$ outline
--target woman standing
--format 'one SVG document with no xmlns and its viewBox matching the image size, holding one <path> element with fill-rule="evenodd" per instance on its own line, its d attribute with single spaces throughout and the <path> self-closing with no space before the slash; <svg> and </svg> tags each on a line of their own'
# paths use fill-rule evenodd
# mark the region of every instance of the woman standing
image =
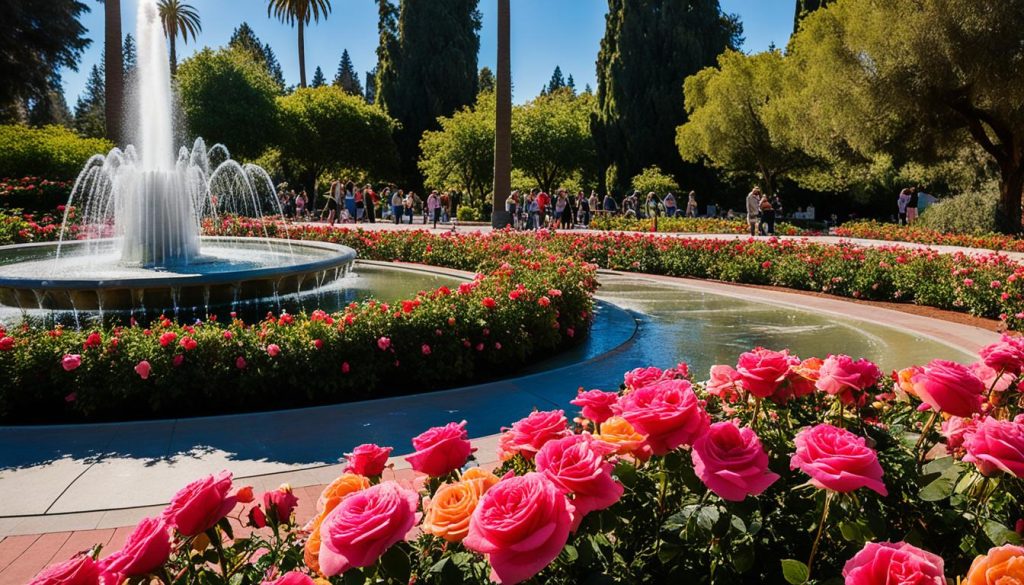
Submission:
<svg viewBox="0 0 1024 585">
<path fill-rule="evenodd" d="M 663 201 L 666 213 L 666 217 L 675 217 L 677 210 L 677 203 L 673 193 L 669 192 L 665 197 Z"/>
<path fill-rule="evenodd" d="M 596 201 L 596 193 L 592 193 L 590 198 L 585 197 L 584 193 L 581 190 L 578 200 L 578 218 L 584 227 L 589 227 L 592 205 L 592 201 Z"/>
<path fill-rule="evenodd" d="M 433 228 L 437 229 L 437 224 L 440 218 L 441 208 L 441 203 L 437 191 L 432 191 L 427 199 L 426 206 L 429 216 L 433 223 Z"/>
<path fill-rule="evenodd" d="M 697 218 L 697 210 L 698 204 L 696 199 L 696 195 L 695 191 L 690 191 L 688 198 L 686 212 L 686 217 Z"/>
<path fill-rule="evenodd" d="M 564 227 L 564 215 L 568 205 L 568 201 L 564 190 L 560 189 L 557 194 L 554 206 L 554 214 L 552 224 L 553 227 L 558 228 Z"/>
<path fill-rule="evenodd" d="M 390 203 L 392 207 L 393 220 L 396 225 L 401 224 L 402 220 L 404 204 L 404 198 L 401 190 L 396 190 L 392 196 Z"/>
<path fill-rule="evenodd" d="M 766 194 L 761 196 L 759 204 L 759 208 L 761 216 L 759 227 L 762 235 L 773 235 L 774 227 L 774 208 L 771 201 Z"/>
<path fill-rule="evenodd" d="M 307 193 L 304 188 L 297 197 L 295 201 L 296 216 L 297 216 L 299 220 L 306 220 L 306 205 L 308 198 Z"/>
<path fill-rule="evenodd" d="M 509 214 L 512 224 L 513 229 L 518 229 L 520 228 L 518 220 L 518 198 L 519 194 L 518 190 L 514 190 L 506 200 L 505 203 L 505 211 Z"/>
<path fill-rule="evenodd" d="M 334 227 L 342 197 L 342 187 L 341 183 L 338 179 L 334 179 L 331 183 L 328 198 L 327 209 L 328 207 L 328 219 L 330 226 Z"/>
<path fill-rule="evenodd" d="M 344 183 L 344 202 L 346 211 L 351 219 L 354 221 L 356 217 L 357 210 L 355 200 L 354 187 L 353 183 L 351 181 Z"/>
</svg>

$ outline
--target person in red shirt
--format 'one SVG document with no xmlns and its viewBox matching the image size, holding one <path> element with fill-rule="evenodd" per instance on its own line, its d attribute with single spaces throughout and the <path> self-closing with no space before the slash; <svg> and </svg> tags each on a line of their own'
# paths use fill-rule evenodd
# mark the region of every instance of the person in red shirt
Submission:
<svg viewBox="0 0 1024 585">
<path fill-rule="evenodd" d="M 366 212 L 366 218 L 369 223 L 375 223 L 376 210 L 379 200 L 377 195 L 370 184 L 366 184 L 364 191 L 364 197 Z"/>
<path fill-rule="evenodd" d="M 548 208 L 550 204 L 550 196 L 545 192 L 541 190 L 537 196 L 537 200 L 539 209 L 539 226 L 542 228 L 546 226 L 546 217 Z"/>
</svg>

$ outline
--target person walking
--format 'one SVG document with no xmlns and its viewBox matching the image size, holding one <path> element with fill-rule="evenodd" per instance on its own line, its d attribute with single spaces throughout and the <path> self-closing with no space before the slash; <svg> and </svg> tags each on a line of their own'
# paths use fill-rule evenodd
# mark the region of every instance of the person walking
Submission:
<svg viewBox="0 0 1024 585">
<path fill-rule="evenodd" d="M 536 230 L 540 228 L 540 220 L 541 216 L 540 209 L 540 205 L 537 197 L 532 191 L 528 197 L 529 203 L 527 209 L 529 216 L 529 229 Z"/>
<path fill-rule="evenodd" d="M 297 197 L 295 203 L 296 216 L 300 221 L 304 221 L 306 218 L 306 207 L 308 199 L 307 193 L 304 188 Z"/>
<path fill-rule="evenodd" d="M 415 202 L 414 193 L 410 191 L 403 199 L 404 215 L 406 219 L 406 223 L 412 224 L 413 222 Z"/>
<path fill-rule="evenodd" d="M 596 193 L 591 194 L 590 198 L 585 197 L 583 192 L 581 191 L 579 196 L 578 205 L 578 217 L 579 221 L 585 228 L 589 226 L 591 215 L 591 210 L 595 207 L 596 197 Z"/>
<path fill-rule="evenodd" d="M 898 216 L 898 221 L 899 225 L 907 225 L 907 209 L 911 198 L 910 195 L 910 190 L 907 188 L 903 188 L 900 193 L 897 200 Z"/>
<path fill-rule="evenodd" d="M 441 202 L 437 191 L 432 191 L 428 197 L 426 206 L 430 217 L 433 223 L 433 228 L 437 229 L 437 224 L 440 219 L 441 213 Z"/>
<path fill-rule="evenodd" d="M 754 187 L 752 191 L 748 194 L 746 201 L 746 215 L 751 237 L 757 236 L 758 223 L 760 219 L 760 210 L 761 192 L 759 187 Z"/>
<path fill-rule="evenodd" d="M 906 210 L 906 220 L 908 226 L 914 223 L 918 217 L 918 209 L 921 189 L 914 187 L 916 188 L 909 189 L 909 199 Z"/>
<path fill-rule="evenodd" d="M 542 228 L 546 227 L 547 221 L 547 217 L 551 202 L 550 197 L 547 193 L 540 189 L 536 199 L 538 206 L 538 215 L 539 227 Z"/>
<path fill-rule="evenodd" d="M 394 224 L 401 224 L 404 208 L 404 199 L 401 189 L 394 192 L 391 198 L 392 211 Z"/>
<path fill-rule="evenodd" d="M 375 223 L 377 205 L 380 200 L 370 184 L 367 184 L 363 191 L 363 197 L 365 209 L 365 217 L 369 223 Z"/>
<path fill-rule="evenodd" d="M 615 200 L 609 191 L 605 196 L 602 203 L 602 211 L 608 215 L 612 215 L 616 214 L 618 210 L 618 206 Z"/>
<path fill-rule="evenodd" d="M 687 205 L 686 210 L 686 217 L 695 218 L 697 217 L 698 204 L 695 191 L 690 191 L 688 195 Z"/>
<path fill-rule="evenodd" d="M 340 180 L 336 179 L 331 183 L 328 199 L 328 221 L 332 228 L 335 224 L 343 198 L 342 184 Z"/>
<path fill-rule="evenodd" d="M 554 206 L 554 213 L 552 217 L 552 228 L 564 228 L 564 213 L 568 206 L 568 201 L 564 190 L 560 189 L 557 194 Z"/>
<path fill-rule="evenodd" d="M 774 209 L 771 201 L 767 194 L 762 194 L 759 204 L 760 216 L 760 230 L 763 235 L 773 235 L 772 231 L 774 222 Z"/>
</svg>

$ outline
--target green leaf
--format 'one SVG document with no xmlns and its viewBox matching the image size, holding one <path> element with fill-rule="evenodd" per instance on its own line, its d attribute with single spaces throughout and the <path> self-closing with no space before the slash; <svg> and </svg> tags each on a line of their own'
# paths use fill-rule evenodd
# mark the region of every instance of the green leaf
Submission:
<svg viewBox="0 0 1024 585">
<path fill-rule="evenodd" d="M 800 561 L 792 559 L 785 559 L 781 561 L 783 575 L 787 582 L 792 585 L 800 585 L 807 582 L 809 575 L 809 570 L 806 564 Z"/>
<path fill-rule="evenodd" d="M 986 535 L 992 542 L 994 546 L 1001 546 L 1005 544 L 1020 544 L 1021 540 L 1020 535 L 998 522 L 993 520 L 988 520 L 984 526 L 984 531 Z"/>
<path fill-rule="evenodd" d="M 700 509 L 697 518 L 697 522 L 698 526 L 707 531 L 710 532 L 714 526 L 718 521 L 720 516 L 719 511 L 716 506 L 705 506 Z"/>
<path fill-rule="evenodd" d="M 658 558 L 660 562 L 664 564 L 669 562 L 681 553 L 682 547 L 673 543 L 663 542 L 661 546 L 658 550 Z"/>
<path fill-rule="evenodd" d="M 561 554 L 564 562 L 569 563 L 573 563 L 579 558 L 579 554 L 575 546 L 570 545 L 566 545 L 563 550 Z"/>
<path fill-rule="evenodd" d="M 341 581 L 342 585 L 364 585 L 366 581 L 364 574 L 358 569 L 354 568 L 348 570 L 342 575 L 342 579 Z"/>
<path fill-rule="evenodd" d="M 953 457 L 942 457 L 929 462 L 922 467 L 922 475 L 941 474 L 954 464 L 954 460 Z"/>
<path fill-rule="evenodd" d="M 939 501 L 947 499 L 952 495 L 961 471 L 959 467 L 951 465 L 944 470 L 937 478 L 922 488 L 919 492 L 919 497 L 924 501 Z"/>
<path fill-rule="evenodd" d="M 217 525 L 225 534 L 229 540 L 234 540 L 233 530 L 229 518 L 222 518 Z"/>
<path fill-rule="evenodd" d="M 399 546 L 392 546 L 381 558 L 380 562 L 384 573 L 389 577 L 401 583 L 408 583 L 411 572 L 410 561 L 408 556 Z"/>
<path fill-rule="evenodd" d="M 749 570 L 753 567 L 755 558 L 755 552 L 752 546 L 748 544 L 739 546 L 735 548 L 731 556 L 732 563 L 737 572 L 743 573 Z"/>
<path fill-rule="evenodd" d="M 731 525 L 735 530 L 741 534 L 746 534 L 747 528 L 745 522 L 739 516 L 733 515 L 731 518 Z"/>
</svg>

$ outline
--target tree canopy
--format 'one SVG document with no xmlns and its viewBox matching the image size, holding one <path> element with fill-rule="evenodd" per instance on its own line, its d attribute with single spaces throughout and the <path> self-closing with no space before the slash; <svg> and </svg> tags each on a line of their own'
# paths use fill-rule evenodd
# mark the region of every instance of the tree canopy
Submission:
<svg viewBox="0 0 1024 585">
<path fill-rule="evenodd" d="M 425 132 L 421 141 L 422 156 L 419 162 L 419 168 L 425 178 L 426 185 L 433 188 L 458 188 L 482 199 L 491 190 L 494 173 L 493 165 L 495 138 L 495 93 L 485 92 L 480 94 L 474 106 L 462 108 L 449 117 L 442 117 L 439 121 L 441 129 Z"/>
<path fill-rule="evenodd" d="M 285 82 L 282 69 L 271 46 L 267 44 L 262 43 L 248 23 L 244 22 L 234 30 L 228 44 L 229 48 L 248 51 L 253 56 L 267 69 L 268 73 L 279 87 L 282 94 L 285 88 Z"/>
<path fill-rule="evenodd" d="M 512 121 L 513 155 L 513 166 L 531 177 L 539 187 L 550 192 L 576 171 L 596 178 L 596 153 L 589 126 L 591 112 L 594 108 L 595 100 L 591 95 L 576 96 L 568 89 L 564 87 L 550 94 L 539 96 L 532 101 L 514 109 Z"/>
</svg>

